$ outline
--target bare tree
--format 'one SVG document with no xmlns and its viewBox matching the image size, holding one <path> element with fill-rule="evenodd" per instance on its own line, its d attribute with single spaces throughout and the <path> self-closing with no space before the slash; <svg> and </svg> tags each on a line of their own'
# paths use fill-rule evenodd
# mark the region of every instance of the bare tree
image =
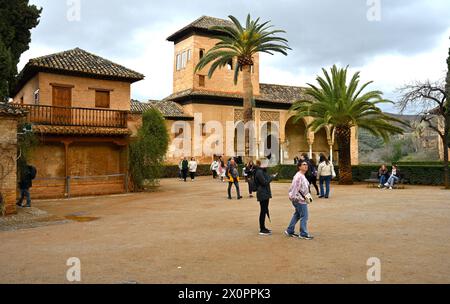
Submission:
<svg viewBox="0 0 450 304">
<path fill-rule="evenodd" d="M 398 90 L 402 95 L 397 105 L 402 113 L 407 109 L 414 110 L 420 117 L 420 123 L 426 123 L 428 127 L 437 133 L 442 140 L 444 152 L 444 183 L 446 189 L 450 189 L 449 180 L 449 157 L 448 153 L 449 143 L 450 116 L 448 102 L 448 91 L 446 91 L 446 83 L 444 80 L 433 83 L 427 80 L 428 81 L 422 82 L 416 81 L 415 83 L 409 84 L 402 87 Z M 440 124 L 444 125 L 442 128 Z"/>
</svg>

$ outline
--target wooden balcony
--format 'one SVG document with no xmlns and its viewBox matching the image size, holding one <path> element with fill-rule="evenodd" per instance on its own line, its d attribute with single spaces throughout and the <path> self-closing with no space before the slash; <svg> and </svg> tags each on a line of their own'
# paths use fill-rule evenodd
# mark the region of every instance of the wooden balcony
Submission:
<svg viewBox="0 0 450 304">
<path fill-rule="evenodd" d="M 27 118 L 27 122 L 39 125 L 65 126 L 88 127 L 124 128 L 127 128 L 128 111 L 113 110 L 107 109 L 80 108 L 78 107 L 62 107 L 54 106 L 15 104 L 14 106 L 23 108 L 28 111 Z"/>
</svg>

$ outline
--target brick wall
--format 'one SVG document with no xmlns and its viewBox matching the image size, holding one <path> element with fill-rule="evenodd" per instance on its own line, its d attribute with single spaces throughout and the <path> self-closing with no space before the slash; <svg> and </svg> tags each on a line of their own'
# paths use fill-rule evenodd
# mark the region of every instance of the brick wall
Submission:
<svg viewBox="0 0 450 304">
<path fill-rule="evenodd" d="M 175 45 L 173 79 L 173 92 L 178 92 L 189 89 L 202 90 L 230 93 L 243 93 L 242 72 L 239 76 L 239 80 L 236 86 L 234 83 L 234 71 L 227 68 L 217 69 L 210 80 L 207 76 L 210 65 L 209 65 L 194 75 L 194 70 L 200 59 L 200 50 L 203 49 L 205 50 L 204 54 L 216 44 L 218 40 L 203 36 L 193 35 Z M 252 80 L 254 92 L 255 95 L 259 95 L 259 54 L 254 55 L 254 70 L 252 74 Z M 176 66 L 176 59 L 177 55 L 182 53 L 190 49 L 192 53 L 192 58 L 187 64 L 186 68 L 177 71 Z M 200 88 L 199 84 L 199 75 L 205 76 L 205 86 Z"/>
<path fill-rule="evenodd" d="M 110 109 L 119 110 L 130 110 L 130 83 L 121 81 L 103 80 L 85 77 L 77 77 L 64 75 L 45 73 L 40 73 L 30 80 L 14 98 L 14 102 L 19 103 L 23 96 L 25 104 L 34 104 L 34 91 L 39 89 L 39 105 L 52 105 L 52 84 L 59 84 L 73 86 L 72 91 L 72 106 L 76 107 L 95 108 L 95 90 L 92 88 L 111 90 L 110 95 Z"/>
<path fill-rule="evenodd" d="M 15 203 L 16 199 L 17 180 L 16 171 L 17 143 L 17 120 L 14 118 L 5 117 L 0 115 L 0 190 L 3 196 L 5 212 L 7 215 L 16 213 Z"/>
</svg>

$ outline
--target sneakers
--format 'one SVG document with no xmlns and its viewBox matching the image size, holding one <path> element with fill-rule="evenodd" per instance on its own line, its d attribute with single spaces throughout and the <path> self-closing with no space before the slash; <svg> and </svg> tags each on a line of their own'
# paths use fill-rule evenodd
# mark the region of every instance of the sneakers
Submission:
<svg viewBox="0 0 450 304">
<path fill-rule="evenodd" d="M 389 183 L 385 183 L 384 185 L 385 187 L 389 187 L 390 186 Z"/>
<path fill-rule="evenodd" d="M 379 190 L 380 189 L 384 186 L 380 184 L 378 186 Z"/>
<path fill-rule="evenodd" d="M 287 232 L 289 231 L 285 231 L 285 235 L 288 237 L 292 237 L 290 238 L 295 237 L 299 237 L 299 235 L 294 233 L 290 234 L 290 233 Z"/>
<path fill-rule="evenodd" d="M 264 230 L 261 230 L 259 234 L 262 235 L 267 236 L 272 235 L 272 231 L 267 229 L 262 229 Z"/>
<path fill-rule="evenodd" d="M 20 208 L 23 208 L 22 204 L 16 203 L 16 206 Z"/>
<path fill-rule="evenodd" d="M 244 197 L 240 196 L 236 199 L 240 200 Z"/>
<path fill-rule="evenodd" d="M 31 206 L 29 205 L 27 205 L 23 208 L 31 208 Z"/>
<path fill-rule="evenodd" d="M 389 187 L 389 190 L 393 190 L 393 187 Z"/>
<path fill-rule="evenodd" d="M 309 235 L 305 236 L 299 236 L 300 239 L 307 240 L 312 240 L 315 238 L 313 236 Z"/>
</svg>

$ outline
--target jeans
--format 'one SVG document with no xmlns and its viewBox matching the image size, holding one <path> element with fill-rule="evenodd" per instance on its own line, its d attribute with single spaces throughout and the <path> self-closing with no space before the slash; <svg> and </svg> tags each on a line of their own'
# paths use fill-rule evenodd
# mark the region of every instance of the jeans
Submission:
<svg viewBox="0 0 450 304">
<path fill-rule="evenodd" d="M 239 183 L 236 179 L 234 182 L 229 182 L 228 189 L 228 198 L 229 198 L 233 197 L 231 195 L 231 189 L 233 184 L 235 185 L 237 193 L 237 197 L 240 198 L 241 196 L 240 194 Z"/>
<path fill-rule="evenodd" d="M 393 175 L 388 179 L 387 183 L 388 183 L 390 187 L 393 187 L 394 183 L 399 181 L 399 177 Z"/>
<path fill-rule="evenodd" d="M 380 185 L 383 185 L 384 187 L 384 185 L 387 181 L 387 177 L 384 175 L 383 174 L 380 178 Z"/>
<path fill-rule="evenodd" d="M 309 219 L 308 204 L 293 203 L 293 205 L 295 209 L 292 219 L 287 230 L 288 233 L 291 234 L 295 233 L 295 226 L 300 219 L 300 236 L 308 236 L 309 234 L 307 227 L 308 217 Z"/>
<path fill-rule="evenodd" d="M 266 230 L 265 223 L 266 214 L 267 216 L 269 213 L 269 208 L 268 210 L 269 204 L 269 200 L 265 200 L 267 201 L 261 201 L 260 204 L 260 216 L 259 218 L 260 230 Z"/>
<path fill-rule="evenodd" d="M 319 183 L 320 181 L 320 196 L 328 198 L 330 194 L 330 185 L 332 178 L 332 176 L 320 176 Z M 325 184 L 326 189 L 324 192 L 324 182 Z"/>
<path fill-rule="evenodd" d="M 187 169 L 182 169 L 182 179 L 186 182 L 188 171 Z"/>
<path fill-rule="evenodd" d="M 20 197 L 17 203 L 17 204 L 22 205 L 24 197 L 26 196 L 27 206 L 30 207 L 31 205 L 31 199 L 29 189 L 20 189 Z"/>
</svg>

